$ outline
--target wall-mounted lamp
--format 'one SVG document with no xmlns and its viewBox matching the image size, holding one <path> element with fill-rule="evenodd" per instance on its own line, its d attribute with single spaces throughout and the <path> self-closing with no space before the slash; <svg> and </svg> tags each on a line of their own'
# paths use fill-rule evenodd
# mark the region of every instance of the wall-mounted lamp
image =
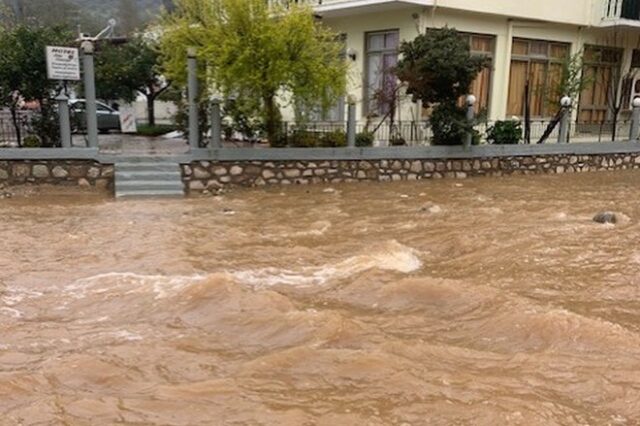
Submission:
<svg viewBox="0 0 640 426">
<path fill-rule="evenodd" d="M 568 108 L 572 106 L 572 101 L 571 97 L 567 96 L 563 96 L 565 97 L 562 97 L 560 103 L 563 108 Z"/>
<path fill-rule="evenodd" d="M 357 55 L 357 51 L 353 48 L 348 48 L 346 52 L 348 58 L 352 61 L 356 61 Z"/>
</svg>

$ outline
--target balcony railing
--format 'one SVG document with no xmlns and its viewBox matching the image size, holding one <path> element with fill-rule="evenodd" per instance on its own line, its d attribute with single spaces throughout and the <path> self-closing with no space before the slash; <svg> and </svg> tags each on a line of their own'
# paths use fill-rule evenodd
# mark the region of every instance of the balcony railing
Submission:
<svg viewBox="0 0 640 426">
<path fill-rule="evenodd" d="M 622 19 L 629 20 L 640 21 L 640 0 L 604 0 L 604 12 L 603 16 L 605 20 L 617 20 Z"/>
</svg>

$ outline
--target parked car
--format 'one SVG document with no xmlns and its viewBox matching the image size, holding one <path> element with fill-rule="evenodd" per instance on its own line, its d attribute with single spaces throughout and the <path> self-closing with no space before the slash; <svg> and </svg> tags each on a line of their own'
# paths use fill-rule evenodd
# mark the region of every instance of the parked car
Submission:
<svg viewBox="0 0 640 426">
<path fill-rule="evenodd" d="M 101 102 L 97 102 L 96 105 L 98 131 L 101 133 L 106 133 L 112 130 L 120 131 L 120 113 L 115 109 Z M 86 101 L 83 99 L 74 99 L 69 102 L 72 128 L 73 132 L 86 131 Z"/>
</svg>

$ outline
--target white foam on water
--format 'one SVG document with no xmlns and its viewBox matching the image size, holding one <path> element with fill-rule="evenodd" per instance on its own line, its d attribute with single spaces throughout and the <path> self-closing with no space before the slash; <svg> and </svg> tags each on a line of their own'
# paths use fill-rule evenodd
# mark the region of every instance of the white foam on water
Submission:
<svg viewBox="0 0 640 426">
<path fill-rule="evenodd" d="M 5 287 L 2 298 L 2 302 L 8 306 L 14 306 L 26 299 L 30 299 L 42 297 L 44 293 L 37 291 L 14 287 Z"/>
<path fill-rule="evenodd" d="M 25 315 L 22 312 L 16 309 L 8 307 L 3 307 L 1 308 L 0 309 L 0 313 L 6 314 L 7 315 L 13 318 L 21 318 Z"/>
<path fill-rule="evenodd" d="M 374 247 L 366 254 L 355 255 L 335 264 L 302 267 L 297 270 L 272 267 L 232 271 L 221 271 L 237 282 L 257 287 L 268 287 L 276 285 L 307 286 L 323 285 L 332 280 L 339 280 L 374 268 L 408 274 L 420 269 L 423 265 L 416 250 L 391 240 Z M 187 287 L 206 280 L 211 274 L 178 275 L 174 276 L 136 274 L 131 272 L 111 272 L 80 279 L 64 287 L 64 293 L 71 298 L 78 300 L 93 295 L 102 295 L 110 293 L 126 295 L 152 293 L 155 299 L 164 299 L 172 296 Z"/>
<path fill-rule="evenodd" d="M 230 272 L 228 273 L 241 283 L 261 287 L 267 287 L 275 285 L 287 285 L 302 286 L 323 285 L 331 280 L 342 279 L 375 268 L 403 273 L 410 273 L 422 268 L 422 263 L 416 251 L 393 240 L 385 243 L 368 254 L 354 256 L 334 265 L 328 265 L 308 267 L 303 267 L 299 271 L 277 268 L 267 268 Z"/>
<path fill-rule="evenodd" d="M 207 277 L 202 275 L 180 276 L 148 275 L 138 274 L 130 272 L 111 272 L 80 279 L 75 281 L 64 288 L 65 293 L 76 299 L 81 299 L 85 298 L 89 295 L 94 295 L 117 291 L 124 295 L 129 295 L 139 293 L 146 293 L 150 291 L 155 293 L 155 299 L 163 299 L 193 283 L 204 280 Z"/>
</svg>

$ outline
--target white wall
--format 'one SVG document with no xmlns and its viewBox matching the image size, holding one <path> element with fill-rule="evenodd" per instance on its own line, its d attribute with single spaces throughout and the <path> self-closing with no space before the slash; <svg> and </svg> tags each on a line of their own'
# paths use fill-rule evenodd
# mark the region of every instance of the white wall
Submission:
<svg viewBox="0 0 640 426">
<path fill-rule="evenodd" d="M 611 45 L 614 39 L 620 47 L 626 47 L 627 68 L 632 48 L 640 48 L 640 28 L 616 29 L 607 29 L 583 25 L 592 19 L 591 10 L 595 8 L 594 3 L 604 0 L 543 0 L 516 1 L 496 0 L 492 1 L 478 0 L 439 0 L 436 7 L 431 8 L 405 7 L 377 12 L 357 13 L 346 16 L 323 19 L 326 23 L 336 31 L 347 34 L 347 47 L 357 51 L 356 62 L 350 62 L 349 85 L 348 92 L 357 102 L 357 115 L 362 121 L 363 77 L 365 58 L 365 33 L 390 29 L 399 29 L 401 40 L 412 40 L 418 33 L 414 13 L 419 15 L 417 22 L 421 29 L 449 26 L 464 32 L 492 35 L 496 36 L 489 110 L 489 119 L 504 119 L 506 115 L 511 54 L 511 43 L 513 38 L 525 38 L 570 43 L 572 54 L 581 51 L 585 44 Z M 409 120 L 420 117 L 419 106 L 405 101 L 397 118 L 401 120 Z M 513 17 L 535 17 L 555 22 L 532 21 Z"/>
</svg>

